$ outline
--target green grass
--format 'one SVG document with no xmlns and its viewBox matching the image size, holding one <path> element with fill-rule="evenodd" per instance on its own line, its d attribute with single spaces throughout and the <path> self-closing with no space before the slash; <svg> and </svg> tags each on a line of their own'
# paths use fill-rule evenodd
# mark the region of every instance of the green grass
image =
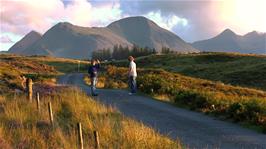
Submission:
<svg viewBox="0 0 266 149">
<path fill-rule="evenodd" d="M 25 57 L 13 55 L 0 55 L 0 94 L 3 94 L 12 90 L 18 89 L 23 90 L 23 83 L 22 85 L 23 80 L 22 76 L 25 76 L 33 79 L 34 82 L 53 82 L 55 81 L 55 77 L 60 73 L 52 67 L 44 64 L 30 57 Z"/>
<path fill-rule="evenodd" d="M 202 53 L 198 54 L 182 54 L 160 55 L 154 55 L 142 57 L 136 59 L 137 66 L 140 68 L 156 68 L 162 69 L 173 72 L 177 72 L 184 75 L 189 76 L 216 81 L 220 81 L 224 83 L 233 85 L 253 88 L 257 89 L 266 90 L 266 76 L 265 78 L 266 70 L 266 56 L 250 55 L 245 54 L 227 53 Z M 127 67 L 128 62 L 124 60 L 124 61 L 113 62 L 113 65 Z"/>
<path fill-rule="evenodd" d="M 165 136 L 162 136 L 152 129 L 140 123 L 125 117 L 121 114 L 111 107 L 106 107 L 88 97 L 85 93 L 73 88 L 64 88 L 49 95 L 42 92 L 41 97 L 41 109 L 38 113 L 35 102 L 30 104 L 24 95 L 10 96 L 0 96 L 0 141 L 0 147 L 25 148 L 36 148 L 40 149 L 53 148 L 60 148 L 73 149 L 78 148 L 77 135 L 77 123 L 81 122 L 83 130 L 84 146 L 86 148 L 91 148 L 94 146 L 93 131 L 97 130 L 99 134 L 101 148 L 125 148 L 140 149 L 149 148 L 156 149 L 167 148 L 171 149 L 178 148 L 182 148 L 178 140 L 174 141 Z M 50 125 L 47 107 L 47 102 L 51 100 L 54 113 L 54 128 Z"/>
<path fill-rule="evenodd" d="M 60 72 L 65 73 L 69 73 L 78 72 L 78 66 L 78 62 L 70 62 L 54 61 L 44 61 L 43 63 L 53 67 Z M 88 66 L 88 64 L 86 63 L 80 63 L 79 67 L 80 66 L 79 70 L 80 70 L 79 72 L 83 73 L 87 71 L 86 70 Z"/>
<path fill-rule="evenodd" d="M 266 92 L 259 90 L 224 84 L 220 82 L 216 82 L 185 76 L 181 74 L 166 71 L 158 69 L 138 69 L 138 75 L 137 79 L 139 91 L 160 99 L 166 100 L 171 103 L 194 110 L 214 115 L 219 117 L 223 117 L 228 120 L 232 120 L 238 123 L 246 123 L 252 126 L 257 126 L 262 131 L 266 132 Z M 127 68 L 108 66 L 105 71 L 105 73 L 101 77 L 101 83 L 103 87 L 107 86 L 113 88 L 126 88 L 127 80 Z"/>
<path fill-rule="evenodd" d="M 84 144 L 85 148 L 91 148 L 95 145 L 93 138 L 93 131 L 97 130 L 100 136 L 100 144 L 102 148 L 134 148 L 138 149 L 145 148 L 181 148 L 180 140 L 172 140 L 165 136 L 161 135 L 151 128 L 124 116 L 115 109 L 111 107 L 106 107 L 90 98 L 83 92 L 75 88 L 63 87 L 54 85 L 55 77 L 60 74 L 65 73 L 77 72 L 77 68 L 79 61 L 75 60 L 49 57 L 45 56 L 32 56 L 28 57 L 6 54 L 8 55 L 0 55 L 0 120 L 0 148 L 45 148 L 60 148 L 73 149 L 78 148 L 77 135 L 77 123 L 81 121 L 83 129 Z M 23 90 L 22 85 L 22 75 L 33 79 L 34 84 L 33 89 L 41 93 L 41 110 L 38 112 L 35 101 L 31 104 L 27 99 L 25 94 L 16 92 L 15 89 L 19 89 Z M 47 108 L 48 100 L 52 102 L 55 123 L 53 128 L 50 123 Z M 88 61 L 80 61 L 80 72 L 86 72 Z"/>
</svg>

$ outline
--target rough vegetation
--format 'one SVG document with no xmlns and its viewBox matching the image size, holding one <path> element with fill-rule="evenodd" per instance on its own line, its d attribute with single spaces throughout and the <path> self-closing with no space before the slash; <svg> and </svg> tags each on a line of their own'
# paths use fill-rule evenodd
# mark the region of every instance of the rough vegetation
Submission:
<svg viewBox="0 0 266 149">
<path fill-rule="evenodd" d="M 168 72 L 163 70 L 149 69 L 139 69 L 138 71 L 139 77 L 137 78 L 138 88 L 140 91 L 155 97 L 163 97 L 168 99 L 168 101 L 193 110 L 205 112 L 241 123 L 256 125 L 262 130 L 266 132 L 266 94 L 264 91 L 229 85 L 224 84 L 220 82 L 216 82 L 184 76 L 180 74 Z M 101 81 L 102 86 L 113 88 L 125 88 L 127 83 L 127 68 L 120 68 L 112 66 L 108 66 L 104 75 L 102 75 Z"/>
<path fill-rule="evenodd" d="M 174 54 L 158 55 L 154 55 L 143 57 L 136 59 L 137 66 L 143 68 L 157 68 L 167 70 L 165 71 L 177 72 L 184 75 L 194 77 L 216 81 L 220 81 L 227 84 L 265 90 L 266 92 L 266 76 L 265 78 L 266 70 L 266 56 L 262 56 L 249 54 L 223 53 L 201 53 L 197 54 Z M 113 65 L 127 67 L 128 63 L 125 59 L 124 61 L 114 62 L 112 63 Z"/>
<path fill-rule="evenodd" d="M 39 62 L 33 59 L 31 59 L 19 56 L 11 55 L 0 55 L 0 94 L 6 93 L 6 92 L 17 89 L 19 90 L 23 90 L 23 86 L 22 82 L 23 80 L 23 76 L 32 78 L 35 82 L 54 82 L 55 75 L 57 75 L 58 71 L 52 67 Z"/>
<path fill-rule="evenodd" d="M 97 102 L 78 89 L 65 86 L 59 86 L 54 84 L 56 75 L 67 72 L 77 72 L 77 64 L 80 63 L 80 71 L 84 71 L 88 62 L 65 59 L 38 56 L 26 57 L 11 55 L 0 55 L 1 60 L 0 64 L 0 86 L 1 90 L 0 95 L 0 148 L 10 149 L 13 148 L 38 148 L 42 149 L 51 148 L 59 148 L 74 149 L 79 147 L 78 142 L 77 123 L 81 122 L 83 130 L 84 148 L 92 148 L 95 146 L 93 134 L 94 130 L 98 131 L 99 135 L 101 148 L 167 148 L 181 148 L 182 146 L 178 140 L 173 141 L 166 136 L 162 136 L 154 130 L 142 124 L 124 116 L 111 107 L 107 107 Z M 31 77 L 34 81 L 33 91 L 35 96 L 36 91 L 40 93 L 40 106 L 41 108 L 38 112 L 35 101 L 31 103 L 27 98 L 23 89 L 22 76 Z M 52 103 L 54 119 L 54 126 L 50 124 L 47 105 L 49 101 Z"/>
<path fill-rule="evenodd" d="M 169 139 L 169 138 L 160 135 L 152 129 L 130 119 L 125 117 L 121 114 L 111 107 L 106 107 L 87 97 L 86 94 L 74 88 L 61 88 L 55 93 L 46 94 L 46 95 L 41 94 L 41 109 L 39 113 L 36 107 L 36 103 L 30 103 L 24 95 L 9 96 L 1 97 L 0 106 L 1 111 L 0 112 L 0 147 L 21 148 L 37 148 L 41 149 L 52 148 L 62 148 L 71 149 L 78 148 L 77 122 L 81 122 L 83 131 L 84 145 L 85 148 L 92 148 L 95 146 L 94 142 L 93 131 L 98 130 L 100 141 L 100 146 L 103 148 L 159 148 L 181 148 L 180 144 Z M 54 114 L 54 128 L 50 123 L 47 108 L 47 102 L 51 100 Z"/>
</svg>

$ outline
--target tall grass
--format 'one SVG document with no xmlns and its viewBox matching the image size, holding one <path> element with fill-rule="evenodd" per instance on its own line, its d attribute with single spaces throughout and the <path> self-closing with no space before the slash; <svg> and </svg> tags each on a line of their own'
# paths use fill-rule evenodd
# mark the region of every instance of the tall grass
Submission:
<svg viewBox="0 0 266 149">
<path fill-rule="evenodd" d="M 101 148 L 134 148 L 138 149 L 143 148 L 170 148 L 181 148 L 180 143 L 159 134 L 152 129 L 140 123 L 125 117 L 121 114 L 111 107 L 106 107 L 90 98 L 84 93 L 75 88 L 67 88 L 59 91 L 55 94 L 41 96 L 41 109 L 38 113 L 35 103 L 29 103 L 24 95 L 14 97 L 12 96 L 2 96 L 0 102 L 0 120 L 0 141 L 4 142 L 6 146 L 10 146 L 14 148 L 57 148 L 73 149 L 78 148 L 76 126 L 78 122 L 82 122 L 83 130 L 84 143 L 85 148 L 91 148 L 94 146 L 93 133 L 94 129 L 99 132 Z M 51 100 L 54 113 L 54 118 L 55 122 L 54 127 L 51 127 L 48 115 L 47 102 Z"/>
<path fill-rule="evenodd" d="M 154 55 L 142 57 L 136 59 L 137 66 L 140 68 L 150 68 L 163 69 L 167 71 L 173 72 L 177 72 L 184 75 L 194 77 L 216 81 L 220 81 L 224 83 L 240 86 L 258 89 L 266 90 L 266 79 L 265 75 L 266 71 L 266 56 L 262 56 L 249 54 L 223 53 L 201 53 L 197 54 L 174 54 L 158 55 Z M 127 67 L 128 65 L 128 61 L 125 60 L 109 63 L 113 65 Z"/>
<path fill-rule="evenodd" d="M 258 126 L 266 133 L 266 94 L 264 91 L 228 85 L 218 82 L 214 82 L 206 80 L 200 79 L 184 76 L 180 74 L 168 72 L 163 70 L 149 69 L 139 69 L 138 72 L 137 83 L 138 81 L 138 89 L 143 92 L 151 95 L 155 97 L 165 97 L 169 99 L 169 102 L 184 106 L 192 110 L 200 111 L 213 114 L 217 116 L 222 116 L 227 119 L 231 119 L 237 122 L 250 124 Z M 108 66 L 104 75 L 106 84 L 115 81 L 113 84 L 120 82 L 126 85 L 127 79 L 127 68 L 116 67 L 112 66 Z M 118 85 L 119 88 L 123 85 Z"/>
</svg>

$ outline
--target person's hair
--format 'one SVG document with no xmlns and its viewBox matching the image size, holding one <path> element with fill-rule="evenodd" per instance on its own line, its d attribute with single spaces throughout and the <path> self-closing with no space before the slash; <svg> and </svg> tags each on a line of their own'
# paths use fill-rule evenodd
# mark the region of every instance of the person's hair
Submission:
<svg viewBox="0 0 266 149">
<path fill-rule="evenodd" d="M 91 60 L 91 64 L 95 63 L 96 61 L 97 60 L 93 59 Z"/>
<path fill-rule="evenodd" d="M 129 56 L 128 59 L 129 61 L 133 61 L 134 59 L 134 57 L 133 56 Z"/>
</svg>

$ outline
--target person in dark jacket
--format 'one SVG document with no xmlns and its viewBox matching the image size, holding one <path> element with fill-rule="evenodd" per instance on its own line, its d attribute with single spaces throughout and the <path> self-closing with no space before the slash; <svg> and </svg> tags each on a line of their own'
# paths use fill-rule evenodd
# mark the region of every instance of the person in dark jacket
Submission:
<svg viewBox="0 0 266 149">
<path fill-rule="evenodd" d="M 89 76 L 90 74 L 91 86 L 91 92 L 92 96 L 98 96 L 98 94 L 96 92 L 96 87 L 97 81 L 98 71 L 100 68 L 100 62 L 97 58 L 97 60 L 91 60 L 91 64 L 88 70 Z"/>
</svg>

